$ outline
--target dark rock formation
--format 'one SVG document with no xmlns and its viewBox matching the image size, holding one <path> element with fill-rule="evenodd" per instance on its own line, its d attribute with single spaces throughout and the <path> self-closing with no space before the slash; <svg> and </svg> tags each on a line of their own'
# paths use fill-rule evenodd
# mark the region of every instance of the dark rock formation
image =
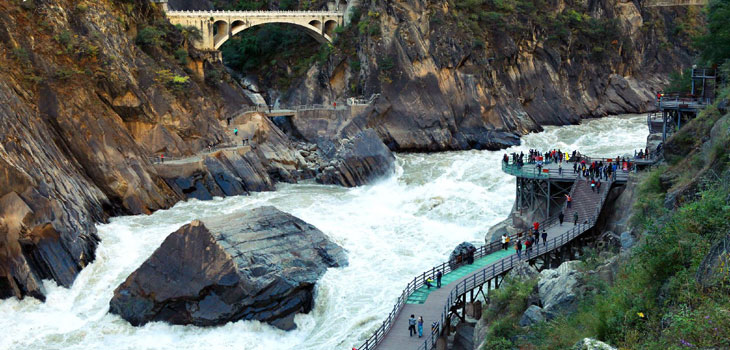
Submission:
<svg viewBox="0 0 730 350">
<path fill-rule="evenodd" d="M 470 252 L 473 252 L 477 249 L 474 245 L 468 242 L 463 242 L 454 249 L 450 255 L 449 259 L 449 263 L 452 270 L 464 263 L 467 262 Z"/>
<path fill-rule="evenodd" d="M 709 252 L 704 258 L 700 265 L 696 274 L 696 281 L 704 288 L 712 288 L 724 281 L 726 285 L 730 280 L 730 235 L 728 235 L 712 246 Z"/>
<path fill-rule="evenodd" d="M 135 326 L 152 321 L 164 321 L 174 324 L 192 324 L 200 326 L 212 326 L 238 320 L 260 320 L 285 330 L 295 329 L 293 318 L 296 313 L 310 311 L 313 306 L 313 289 L 316 282 L 329 267 L 339 267 L 347 264 L 347 259 L 342 248 L 330 241 L 321 231 L 301 220 L 271 207 L 262 207 L 243 213 L 207 220 L 205 224 L 197 220 L 172 233 L 153 254 L 116 289 L 110 304 L 110 311 L 121 316 Z"/>
<path fill-rule="evenodd" d="M 363 130 L 350 139 L 344 139 L 339 148 L 330 140 L 322 140 L 319 144 L 319 148 L 325 150 L 326 158 L 331 159 L 328 165 L 323 166 L 317 177 L 318 182 L 326 184 L 336 184 L 348 187 L 358 186 L 369 183 L 374 178 L 380 177 L 393 172 L 394 168 L 395 157 L 379 138 L 373 130 Z"/>
<path fill-rule="evenodd" d="M 454 336 L 452 346 L 449 348 L 452 350 L 474 350 L 474 336 L 475 324 L 471 323 L 461 322 L 456 328 Z M 424 338 L 426 335 L 424 329 Z"/>
<path fill-rule="evenodd" d="M 520 319 L 519 324 L 522 327 L 528 327 L 533 325 L 537 323 L 544 322 L 545 318 L 544 312 L 542 308 L 536 305 L 530 305 L 524 313 Z"/>
</svg>

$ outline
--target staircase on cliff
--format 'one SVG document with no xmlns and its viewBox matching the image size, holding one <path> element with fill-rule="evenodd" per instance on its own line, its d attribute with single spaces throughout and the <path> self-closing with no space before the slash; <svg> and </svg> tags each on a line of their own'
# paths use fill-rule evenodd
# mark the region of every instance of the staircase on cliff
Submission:
<svg viewBox="0 0 730 350">
<path fill-rule="evenodd" d="M 573 199 L 571 208 L 567 208 L 567 203 L 564 209 L 565 222 L 574 222 L 574 213 L 578 213 L 578 222 L 582 223 L 586 221 L 590 221 L 590 218 L 595 215 L 602 202 L 604 201 L 611 187 L 612 181 L 602 181 L 600 192 L 594 192 L 591 188 L 590 183 L 590 179 L 576 179 L 571 189 L 570 195 Z"/>
</svg>

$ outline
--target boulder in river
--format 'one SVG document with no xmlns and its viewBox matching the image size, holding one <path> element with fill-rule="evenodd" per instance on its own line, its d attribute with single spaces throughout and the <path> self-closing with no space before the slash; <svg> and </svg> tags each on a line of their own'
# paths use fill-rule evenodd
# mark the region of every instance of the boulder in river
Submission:
<svg viewBox="0 0 730 350">
<path fill-rule="evenodd" d="M 110 310 L 136 326 L 152 321 L 163 321 L 175 324 L 191 324 L 199 326 L 212 326 L 243 319 L 266 322 L 286 331 L 296 328 L 293 319 L 296 313 L 312 310 L 314 285 L 329 267 L 340 267 L 347 264 L 346 252 L 312 225 L 273 207 L 262 207 L 248 211 L 208 220 L 204 223 L 197 220 L 170 234 L 156 251 L 116 289 L 110 304 Z"/>
</svg>

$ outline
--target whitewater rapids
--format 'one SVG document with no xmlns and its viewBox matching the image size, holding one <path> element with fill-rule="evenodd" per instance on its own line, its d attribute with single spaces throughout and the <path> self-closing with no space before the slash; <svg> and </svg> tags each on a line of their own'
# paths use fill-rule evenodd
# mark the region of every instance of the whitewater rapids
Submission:
<svg viewBox="0 0 730 350">
<path fill-rule="evenodd" d="M 592 156 L 612 157 L 629 154 L 644 147 L 648 133 L 645 115 L 628 115 L 584 121 L 581 125 L 548 128 L 543 132 L 524 136 L 521 146 L 502 151 L 471 151 L 428 154 L 398 154 L 396 174 L 370 185 L 352 189 L 311 184 L 280 184 L 277 191 L 203 201 L 192 200 L 148 216 L 119 217 L 98 226 L 101 241 L 95 261 L 82 271 L 70 290 L 46 280 L 47 300 L 44 304 L 32 298 L 0 300 L 0 328 L 4 331 L 0 341 L 0 349 L 113 349 L 117 350 L 168 349 L 180 350 L 205 349 L 273 350 L 284 349 L 350 349 L 368 337 L 387 315 L 406 284 L 417 274 L 445 260 L 453 247 L 466 240 L 481 245 L 487 230 L 508 215 L 514 201 L 514 178 L 501 172 L 500 163 L 502 154 L 531 148 L 577 150 Z M 296 316 L 297 331 L 285 332 L 255 321 L 242 321 L 218 327 L 173 326 L 157 322 L 134 328 L 119 317 L 107 312 L 114 289 L 158 247 L 167 235 L 192 220 L 254 208 L 264 205 L 273 205 L 316 226 L 348 251 L 350 266 L 340 269 L 330 269 L 318 284 L 314 310 L 309 314 Z"/>
</svg>

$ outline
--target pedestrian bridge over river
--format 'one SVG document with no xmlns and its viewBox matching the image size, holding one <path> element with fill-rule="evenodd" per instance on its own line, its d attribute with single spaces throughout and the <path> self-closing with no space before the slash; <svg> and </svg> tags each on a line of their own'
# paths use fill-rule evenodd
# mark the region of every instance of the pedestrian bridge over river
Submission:
<svg viewBox="0 0 730 350">
<path fill-rule="evenodd" d="M 473 305 L 480 293 L 485 299 L 489 290 L 499 288 L 506 274 L 514 267 L 526 262 L 541 269 L 557 267 L 561 262 L 575 258 L 575 251 L 586 245 L 585 233 L 592 230 L 606 201 L 610 189 L 615 184 L 628 181 L 629 172 L 620 170 L 615 177 L 606 179 L 602 191 L 593 191 L 587 181 L 572 171 L 572 162 L 565 162 L 563 172 L 559 174 L 556 163 L 538 170 L 534 163 L 520 166 L 503 162 L 502 170 L 520 180 L 568 183 L 568 192 L 573 199 L 571 208 L 564 202 L 560 207 L 567 222 L 560 223 L 555 215 L 541 222 L 539 227 L 547 233 L 547 240 L 542 239 L 530 250 L 524 250 L 519 256 L 512 246 L 503 251 L 500 242 L 490 243 L 477 249 L 472 264 L 450 261 L 426 271 L 411 280 L 397 300 L 388 316 L 369 338 L 355 349 L 362 350 L 382 349 L 395 350 L 430 350 L 436 348 L 445 348 L 452 317 L 465 321 L 468 307 Z M 424 317 L 424 338 L 410 337 L 407 330 L 408 320 L 411 314 Z M 443 272 L 442 288 L 429 288 L 425 283 L 428 278 L 436 279 L 436 272 Z M 635 170 L 653 164 L 653 159 L 629 159 Z M 511 242 L 525 238 L 522 232 L 509 237 Z M 593 159 L 582 157 L 589 165 L 593 160 L 609 162 L 608 159 Z M 435 327 L 429 332 L 430 327 L 435 321 Z M 520 189 L 518 184 L 518 203 Z"/>
</svg>

